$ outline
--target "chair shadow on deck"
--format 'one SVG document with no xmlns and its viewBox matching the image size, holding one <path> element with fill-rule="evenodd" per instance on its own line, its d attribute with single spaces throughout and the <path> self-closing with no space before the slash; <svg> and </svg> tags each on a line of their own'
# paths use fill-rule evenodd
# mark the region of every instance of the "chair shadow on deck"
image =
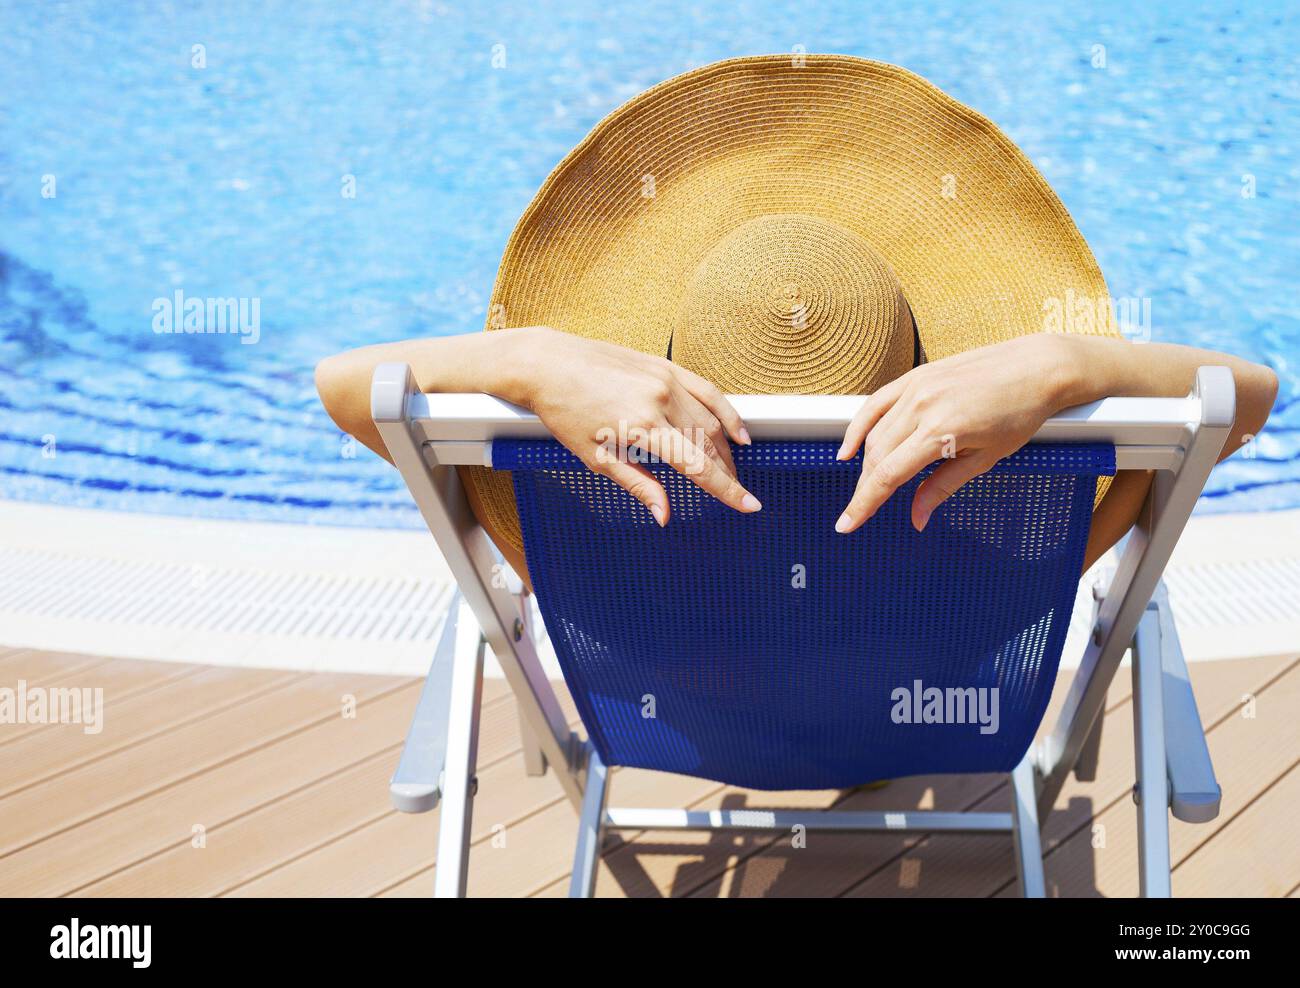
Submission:
<svg viewBox="0 0 1300 988">
<path fill-rule="evenodd" d="M 612 876 L 626 897 L 715 897 L 982 897 L 1019 894 L 1011 835 L 951 835 L 807 832 L 802 834 L 757 830 L 697 832 L 680 835 L 663 831 L 644 834 L 627 841 L 612 838 L 605 851 L 606 881 Z M 838 810 L 972 809 L 1004 810 L 1009 797 L 1009 785 L 995 776 L 921 777 L 893 781 L 879 789 L 858 789 L 839 792 L 829 805 Z M 1055 812 L 1072 821 L 1065 840 L 1045 840 L 1048 896 L 1052 897 L 1099 896 L 1092 834 L 1092 801 L 1077 797 Z M 779 793 L 772 800 L 753 799 L 754 794 L 737 793 L 725 795 L 719 809 L 780 808 Z M 1057 848 L 1070 865 L 1064 883 L 1054 877 L 1053 856 Z M 670 873 L 655 858 L 680 859 Z"/>
</svg>

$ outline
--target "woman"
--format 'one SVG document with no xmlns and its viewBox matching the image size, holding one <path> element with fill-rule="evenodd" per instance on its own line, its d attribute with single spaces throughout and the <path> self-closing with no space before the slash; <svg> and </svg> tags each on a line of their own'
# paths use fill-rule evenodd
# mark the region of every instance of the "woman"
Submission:
<svg viewBox="0 0 1300 988">
<path fill-rule="evenodd" d="M 1227 365 L 1237 381 L 1237 414 L 1224 457 L 1262 430 L 1278 390 L 1272 370 L 1230 355 L 1178 345 L 1131 342 L 1121 337 L 1100 270 L 1070 217 L 1032 164 L 993 124 L 921 79 L 896 67 L 839 56 L 763 56 L 717 63 L 663 83 L 616 111 L 558 166 L 523 216 L 506 249 L 489 312 L 488 333 L 369 346 L 328 358 L 316 368 L 319 394 L 336 424 L 383 457 L 388 455 L 369 414 L 369 378 L 380 362 L 408 362 L 425 392 L 488 392 L 534 411 L 565 446 L 644 504 L 661 526 L 671 523 L 671 506 L 661 485 L 632 457 L 603 455 L 610 430 L 644 429 L 644 442 L 709 493 L 741 513 L 762 510 L 736 475 L 728 443 L 749 443 L 745 426 L 723 393 L 847 393 L 867 396 L 842 440 L 841 459 L 865 449 L 862 475 L 835 528 L 846 535 L 861 527 L 893 492 L 933 461 L 947 458 L 914 494 L 911 514 L 917 530 L 960 486 L 1024 444 L 1048 417 L 1070 406 L 1109 396 L 1184 396 L 1201 365 Z M 1084 563 L 1090 565 L 1133 525 L 1151 482 L 1146 472 L 1121 472 L 1099 495 Z M 510 563 L 526 573 L 512 498 L 499 475 L 465 471 L 472 507 Z"/>
</svg>

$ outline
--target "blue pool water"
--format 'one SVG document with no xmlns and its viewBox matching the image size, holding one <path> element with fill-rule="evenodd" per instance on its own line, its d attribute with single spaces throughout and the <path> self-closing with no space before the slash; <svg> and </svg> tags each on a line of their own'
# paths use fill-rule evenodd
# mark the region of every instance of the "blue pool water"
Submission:
<svg viewBox="0 0 1300 988">
<path fill-rule="evenodd" d="M 749 2 L 716 9 L 686 2 L 448 3 L 388 0 L 363 3 L 109 2 L 65 4 L 10 0 L 0 6 L 0 496 L 134 511 L 412 527 L 419 523 L 394 471 L 363 449 L 354 459 L 314 399 L 311 369 L 322 355 L 362 343 L 479 330 L 504 239 L 549 169 L 609 110 L 660 79 L 723 57 L 771 51 L 836 51 L 900 63 L 995 119 L 1046 173 L 1092 244 L 1115 296 L 1151 298 L 1155 339 L 1226 348 L 1275 367 L 1284 382 L 1278 408 L 1252 459 L 1236 458 L 1217 470 L 1201 510 L 1258 510 L 1300 505 L 1300 324 L 1295 295 L 1300 262 L 1300 22 L 1291 3 L 1206 7 L 1178 2 L 927 4 Z M 153 333 L 154 299 L 185 296 L 260 299 L 259 338 Z M 355 199 L 342 194 L 347 175 L 355 176 Z"/>
</svg>

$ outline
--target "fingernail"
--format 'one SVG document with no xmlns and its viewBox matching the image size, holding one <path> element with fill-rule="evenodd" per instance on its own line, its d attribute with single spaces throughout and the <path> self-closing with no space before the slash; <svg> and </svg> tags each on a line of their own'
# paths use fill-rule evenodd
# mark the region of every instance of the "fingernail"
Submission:
<svg viewBox="0 0 1300 988">
<path fill-rule="evenodd" d="M 739 433 L 740 442 L 744 445 L 750 445 L 752 442 L 750 435 L 747 430 L 743 426 L 739 429 Z"/>
<path fill-rule="evenodd" d="M 924 531 L 925 528 L 930 518 L 930 514 L 926 513 L 921 516 L 916 526 L 917 533 Z"/>
<path fill-rule="evenodd" d="M 665 524 L 664 513 L 662 506 L 656 503 L 649 506 L 649 510 L 656 521 L 662 528 Z"/>
<path fill-rule="evenodd" d="M 747 493 L 742 500 L 741 505 L 744 510 L 752 512 L 761 510 L 762 506 L 758 499 L 751 494 Z"/>
<path fill-rule="evenodd" d="M 839 533 L 843 533 L 847 532 L 852 524 L 852 520 L 849 514 L 845 512 L 838 519 L 835 526 L 835 530 Z"/>
<path fill-rule="evenodd" d="M 844 460 L 846 457 L 846 447 L 842 445 L 839 449 L 836 455 L 836 460 Z"/>
</svg>

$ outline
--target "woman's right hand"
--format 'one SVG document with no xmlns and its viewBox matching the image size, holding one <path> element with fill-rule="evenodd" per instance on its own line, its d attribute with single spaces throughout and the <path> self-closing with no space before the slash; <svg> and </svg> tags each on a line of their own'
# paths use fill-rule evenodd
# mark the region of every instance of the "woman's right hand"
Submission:
<svg viewBox="0 0 1300 988">
<path fill-rule="evenodd" d="M 666 359 L 605 342 L 591 340 L 543 327 L 511 330 L 510 362 L 522 371 L 500 395 L 528 408 L 540 418 L 554 436 L 594 472 L 607 476 L 643 503 L 661 526 L 668 524 L 670 507 L 663 487 L 637 459 L 637 450 L 657 456 L 721 502 L 743 513 L 759 511 L 761 503 L 738 482 L 727 439 L 747 446 L 751 440 L 739 415 L 716 387 L 698 375 Z"/>
</svg>

